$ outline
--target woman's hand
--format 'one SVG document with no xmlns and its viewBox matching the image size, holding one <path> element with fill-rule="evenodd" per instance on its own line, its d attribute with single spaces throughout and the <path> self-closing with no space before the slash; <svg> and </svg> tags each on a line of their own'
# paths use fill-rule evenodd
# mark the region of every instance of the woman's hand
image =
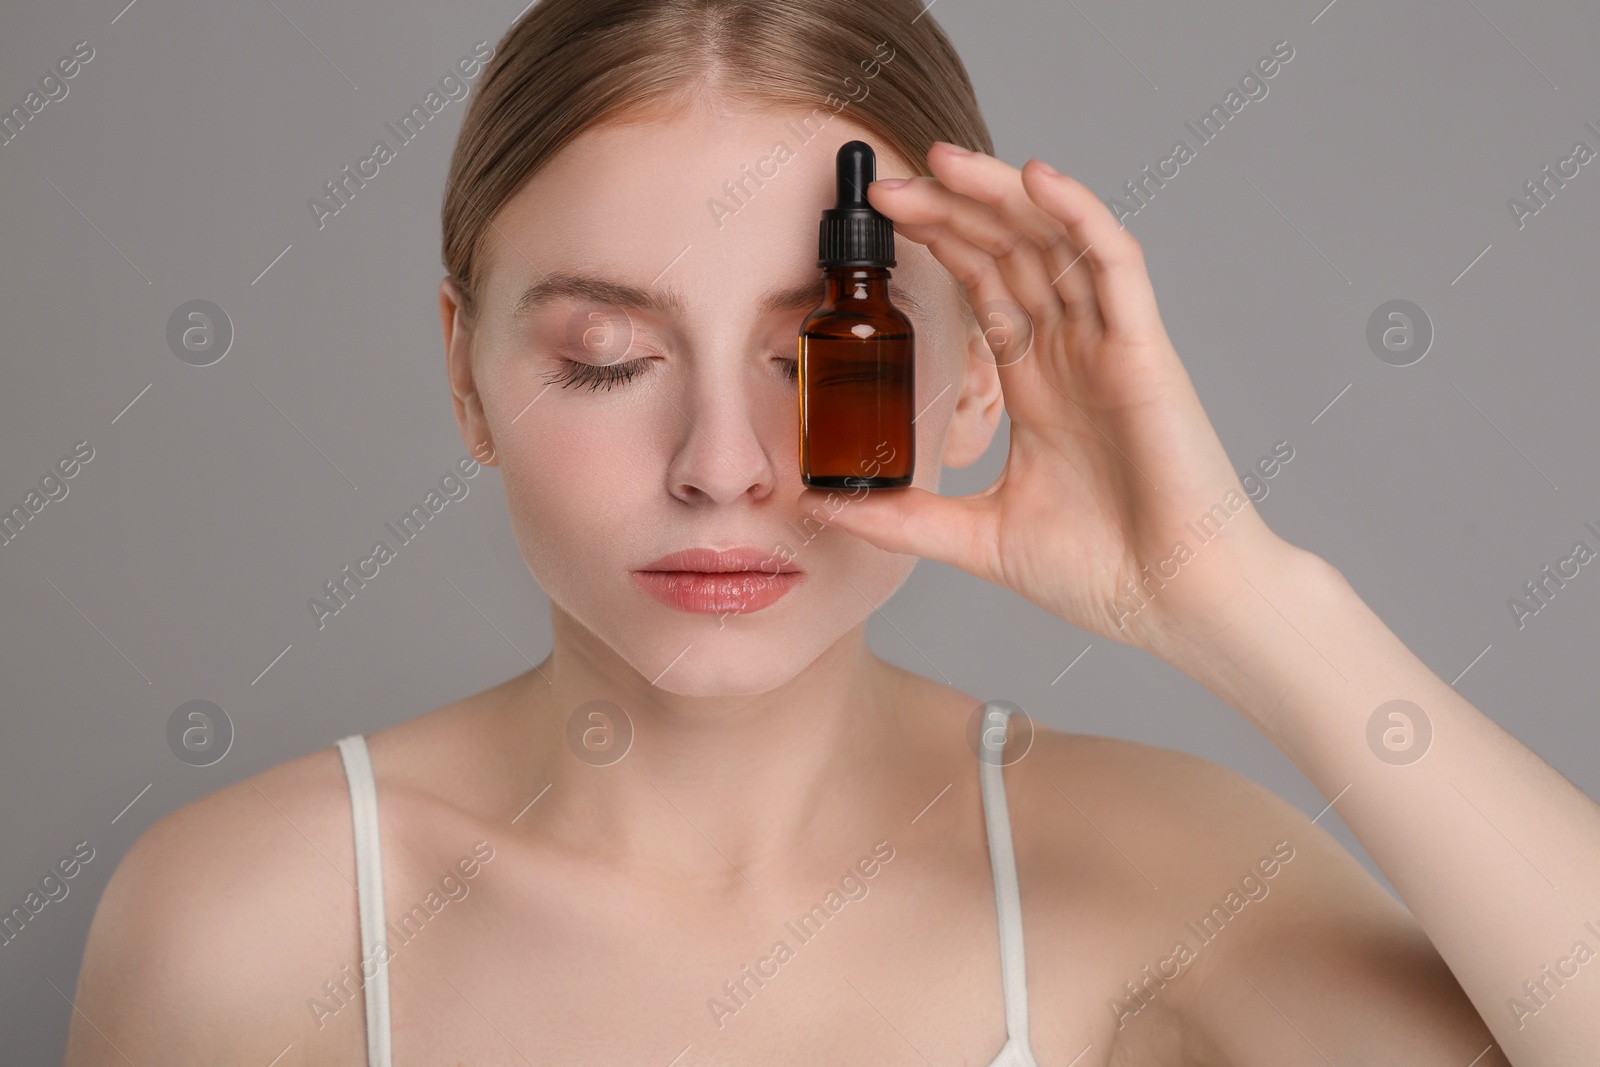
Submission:
<svg viewBox="0 0 1600 1067">
<path fill-rule="evenodd" d="M 1262 730 L 1311 779 L 1381 868 L 1516 1067 L 1566 1067 L 1600 1047 L 1600 978 L 1565 982 L 1552 1009 L 1537 976 L 1588 950 L 1600 927 L 1600 806 L 1467 701 L 1404 646 L 1333 567 L 1273 535 L 1247 500 L 1159 318 L 1139 245 L 1085 186 L 1034 159 L 1021 169 L 940 143 L 928 155 L 935 176 L 872 184 L 868 196 L 906 238 L 926 245 L 966 289 L 975 308 L 1018 306 L 1031 318 L 1034 338 L 1000 346 L 995 360 L 1011 425 L 1010 452 L 1000 477 L 980 494 L 950 499 L 917 488 L 863 494 L 826 520 L 885 549 L 935 559 L 1004 585 L 1080 628 L 1144 647 L 1186 671 Z M 1426 730 L 1418 748 L 1391 749 L 1379 733 L 1399 717 Z M 808 507 L 823 494 L 807 489 L 800 501 Z M 1259 987 L 1239 996 L 1267 999 Z"/>
<path fill-rule="evenodd" d="M 1011 422 L 1009 455 L 998 479 L 980 494 L 949 498 L 917 488 L 866 493 L 825 520 L 882 548 L 945 562 L 1013 590 L 1080 629 L 1156 650 L 1164 634 L 1226 624 L 1229 606 L 1254 596 L 1246 575 L 1300 552 L 1271 533 L 1245 494 L 1163 327 L 1138 242 L 1086 186 L 1036 159 L 1021 168 L 938 141 L 927 157 L 936 177 L 876 181 L 868 197 L 904 237 L 925 245 L 965 288 L 985 330 L 997 325 L 986 314 L 993 306 L 1026 312 L 1026 323 L 998 322 L 1017 331 L 993 355 Z M 799 501 L 822 518 L 824 493 L 806 489 Z"/>
</svg>

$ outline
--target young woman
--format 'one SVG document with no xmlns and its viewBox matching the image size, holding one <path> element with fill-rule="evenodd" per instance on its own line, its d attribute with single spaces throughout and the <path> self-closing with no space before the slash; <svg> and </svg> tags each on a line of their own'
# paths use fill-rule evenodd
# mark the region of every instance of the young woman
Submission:
<svg viewBox="0 0 1600 1067">
<path fill-rule="evenodd" d="M 138 839 L 103 895 L 87 945 L 68 1052 L 69 1065 L 937 1064 L 953 1066 L 1404 1064 L 1449 1067 L 1593 1063 L 1600 1030 L 1600 809 L 1421 664 L 1324 560 L 1275 536 L 1245 498 L 1161 323 L 1138 245 L 1088 189 L 1037 159 L 1018 170 L 995 158 L 966 73 L 935 21 L 911 0 L 542 0 L 498 44 L 463 124 L 445 188 L 441 320 L 455 414 L 472 455 L 501 472 L 522 556 L 552 602 L 554 649 L 535 669 L 426 715 L 292 760 L 168 815 Z M 864 644 L 865 623 L 924 556 L 1003 585 L 1083 630 L 1139 646 L 1186 671 L 1267 735 L 1321 788 L 1406 901 L 1397 903 L 1320 827 L 1260 787 L 1204 760 L 1151 746 L 1048 730 L 876 658 Z M 918 333 L 916 485 L 905 491 L 802 493 L 797 464 L 795 333 L 821 296 L 816 220 L 833 199 L 834 150 L 852 138 L 874 145 L 880 166 L 869 197 L 900 235 L 893 291 Z M 938 497 L 940 465 L 970 465 L 989 445 L 1003 405 L 1011 420 L 1008 460 L 996 484 L 971 498 Z M 1220 534 L 1197 548 L 1185 524 L 1220 505 Z M 991 348 L 995 307 L 1021 332 Z M 1368 744 L 1372 729 L 1432 738 Z"/>
</svg>

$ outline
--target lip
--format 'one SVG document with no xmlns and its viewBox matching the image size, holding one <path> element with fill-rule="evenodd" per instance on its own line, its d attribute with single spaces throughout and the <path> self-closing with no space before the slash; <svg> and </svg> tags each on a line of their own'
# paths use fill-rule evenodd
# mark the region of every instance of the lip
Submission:
<svg viewBox="0 0 1600 1067">
<path fill-rule="evenodd" d="M 804 580 L 804 575 L 791 562 L 775 560 L 773 554 L 747 545 L 723 550 L 701 546 L 668 554 L 632 572 L 635 582 L 656 600 L 674 609 L 701 614 L 751 613 L 775 603 Z"/>
<path fill-rule="evenodd" d="M 680 572 L 723 573 L 746 571 L 773 573 L 775 563 L 777 572 L 784 573 L 800 570 L 791 562 L 774 561 L 774 553 L 752 546 L 741 546 L 721 550 L 706 546 L 697 546 L 668 554 L 638 568 L 637 571 L 658 572 Z"/>
</svg>

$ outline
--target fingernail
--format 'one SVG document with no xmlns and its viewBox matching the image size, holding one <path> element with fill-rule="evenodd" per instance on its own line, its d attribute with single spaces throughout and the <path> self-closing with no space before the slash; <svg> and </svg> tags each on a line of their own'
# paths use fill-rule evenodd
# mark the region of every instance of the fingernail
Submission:
<svg viewBox="0 0 1600 1067">
<path fill-rule="evenodd" d="M 966 156 L 974 154 L 969 150 L 959 145 L 949 142 L 940 141 L 940 143 L 945 145 L 957 155 Z"/>
<path fill-rule="evenodd" d="M 900 187 L 907 184 L 907 179 L 901 178 L 876 179 L 872 184 L 877 187 L 891 189 Z"/>
<path fill-rule="evenodd" d="M 1060 172 L 1048 162 L 1041 159 L 1035 160 L 1043 170 L 1048 174 L 1052 176 L 1060 176 Z"/>
</svg>

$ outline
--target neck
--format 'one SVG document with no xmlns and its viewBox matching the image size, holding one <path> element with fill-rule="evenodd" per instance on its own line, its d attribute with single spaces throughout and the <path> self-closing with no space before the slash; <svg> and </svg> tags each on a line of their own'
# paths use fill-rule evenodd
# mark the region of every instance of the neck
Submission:
<svg viewBox="0 0 1600 1067">
<path fill-rule="evenodd" d="M 768 691 L 746 695 L 686 695 L 669 691 L 669 674 L 654 684 L 590 631 L 555 608 L 552 655 L 522 678 L 508 709 L 507 736 L 527 757 L 526 796 L 543 795 L 518 824 L 534 823 L 566 845 L 602 862 L 654 868 L 685 879 L 756 883 L 805 864 L 818 846 L 849 838 L 852 828 L 882 821 L 871 810 L 870 796 L 886 779 L 885 757 L 895 751 L 903 672 L 877 658 L 866 646 L 863 622 L 789 680 Z"/>
</svg>

